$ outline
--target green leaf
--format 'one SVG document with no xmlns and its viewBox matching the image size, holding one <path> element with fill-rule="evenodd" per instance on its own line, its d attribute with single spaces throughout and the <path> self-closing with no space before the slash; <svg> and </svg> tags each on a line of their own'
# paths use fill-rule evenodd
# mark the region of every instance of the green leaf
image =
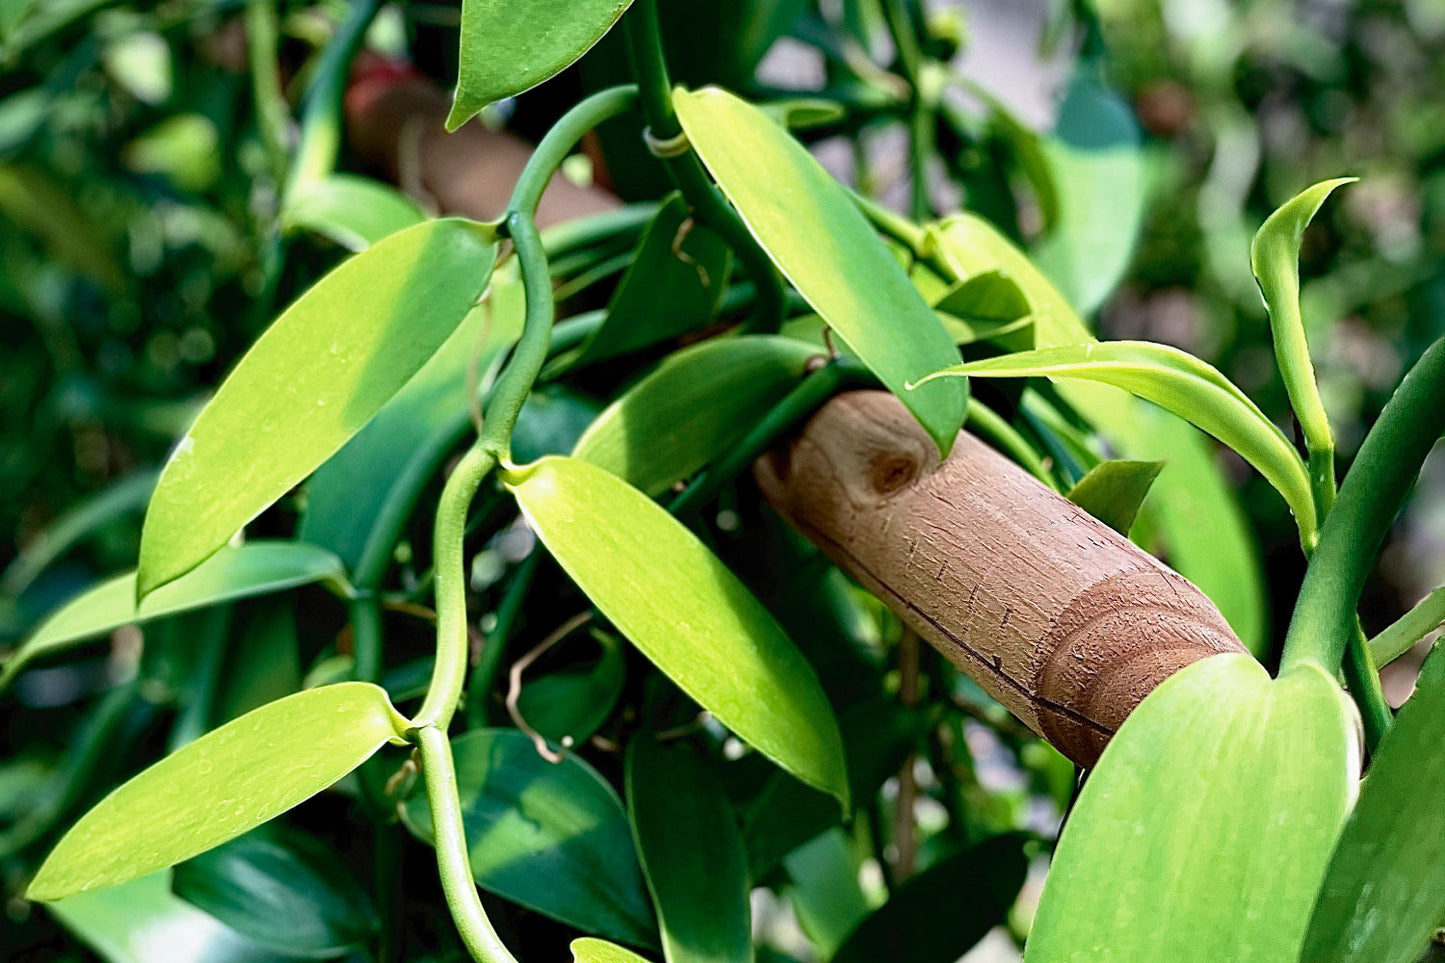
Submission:
<svg viewBox="0 0 1445 963">
<path fill-rule="evenodd" d="M 396 232 L 424 221 L 427 216 L 412 200 L 390 186 L 370 178 L 348 174 L 332 174 L 319 180 L 309 180 L 289 198 L 282 214 L 283 225 L 287 230 L 302 229 L 314 231 L 353 251 L 361 251 Z"/>
<path fill-rule="evenodd" d="M 853 202 L 852 197 L 796 140 L 759 110 L 723 90 L 708 88 L 694 92 L 676 91 L 673 98 L 679 119 L 690 141 L 748 227 L 781 271 L 865 365 L 908 407 L 946 455 L 963 423 L 967 398 L 965 385 L 932 385 L 921 393 L 903 391 L 905 384 L 960 360 L 957 347 Z"/>
<path fill-rule="evenodd" d="M 832 963 L 870 963 L 881 960 L 905 960 L 909 963 L 953 963 L 965 954 L 992 928 L 1005 923 L 1029 868 L 1022 835 L 999 835 L 941 860 L 897 887 L 883 906 L 864 919 L 832 957 Z"/>
<path fill-rule="evenodd" d="M 1377 963 L 1414 963 L 1445 917 L 1445 755 L 1440 752 L 1440 737 L 1445 728 L 1445 650 L 1437 647 L 1426 661 L 1413 696 L 1403 706 L 1373 758 L 1358 801 L 1337 844 L 1316 903 L 1300 959 L 1309 963 L 1332 963 L 1361 960 Z"/>
<path fill-rule="evenodd" d="M 753 959 L 747 861 L 735 816 L 719 779 L 689 745 L 666 748 L 645 732 L 632 740 L 627 753 L 627 800 L 633 834 L 660 922 L 665 959 L 670 963 L 745 963 Z"/>
<path fill-rule="evenodd" d="M 601 403 L 563 384 L 549 384 L 538 387 L 529 394 L 514 428 L 511 442 L 514 461 L 524 463 L 549 455 L 560 455 L 569 453 L 601 411 Z"/>
<path fill-rule="evenodd" d="M 631 352 L 673 338 L 705 325 L 715 314 L 728 281 L 731 264 L 731 249 L 717 234 L 693 220 L 689 206 L 676 191 L 665 200 L 645 232 L 627 270 L 611 300 L 603 323 L 580 347 L 568 364 L 578 366 Z"/>
<path fill-rule="evenodd" d="M 621 695 L 625 680 L 625 663 L 621 640 L 609 633 L 595 628 L 589 633 L 600 649 L 600 656 L 595 663 L 562 669 L 537 678 L 523 686 L 517 702 L 517 709 L 530 726 L 554 744 L 562 745 L 564 738 L 570 738 L 573 745 L 584 743 L 610 716 Z"/>
<path fill-rule="evenodd" d="M 118 576 L 95 586 L 54 613 L 21 645 L 0 670 L 1 690 L 34 658 L 59 651 L 119 627 L 234 600 L 279 592 L 296 586 L 323 581 L 348 589 L 340 561 L 326 550 L 299 542 L 256 541 L 220 550 L 193 571 L 153 592 L 136 605 L 136 573 Z"/>
<path fill-rule="evenodd" d="M 1172 346 L 1138 341 L 1109 341 L 1041 349 L 961 364 L 929 376 L 924 381 L 950 376 L 1077 378 L 1111 385 L 1156 404 L 1214 436 L 1251 464 L 1280 492 L 1293 511 L 1303 533 L 1313 532 L 1316 523 L 1309 481 L 1299 455 L 1285 436 L 1239 388 L 1208 364 Z"/>
<path fill-rule="evenodd" d="M 1377 666 L 1383 666 L 1400 657 L 1426 636 L 1445 624 L 1445 587 L 1439 587 L 1432 591 L 1403 616 L 1369 641 L 1368 646 L 1373 663 Z"/>
<path fill-rule="evenodd" d="M 175 894 L 261 945 L 288 955 L 325 960 L 367 943 L 377 928 L 376 910 L 348 864 L 335 851 L 314 836 L 274 824 L 257 829 L 176 866 L 172 884 Z"/>
<path fill-rule="evenodd" d="M 576 61 L 606 33 L 630 5 L 631 0 L 463 0 L 457 90 L 445 127 L 452 132 L 489 104 L 523 92 L 548 79 Z"/>
<path fill-rule="evenodd" d="M 758 335 L 713 340 L 669 355 L 660 365 L 606 408 L 583 434 L 572 455 L 610 471 L 651 496 L 659 494 L 692 475 L 738 442 L 742 436 L 798 383 L 810 358 L 820 356 L 817 349 L 806 343 L 782 337 Z"/>
<path fill-rule="evenodd" d="M 1358 178 L 1338 178 L 1316 184 L 1297 195 L 1270 215 L 1255 236 L 1250 248 L 1250 265 L 1269 312 L 1276 357 L 1292 405 L 1310 451 L 1333 450 L 1333 441 L 1328 419 L 1320 397 L 1299 305 L 1299 250 L 1303 232 L 1327 197 L 1339 186 L 1354 182 Z"/>
<path fill-rule="evenodd" d="M 279 599 L 248 606 L 238 643 L 228 647 L 210 719 L 216 723 L 224 723 L 271 702 L 303 689 L 300 661 L 300 646 L 296 622 L 295 600 Z"/>
<path fill-rule="evenodd" d="M 611 787 L 589 764 L 571 754 L 555 765 L 540 757 L 528 737 L 514 729 L 474 729 L 452 741 L 473 876 L 483 889 L 586 931 L 640 945 L 656 945 L 655 929 L 622 804 Z M 422 839 L 432 840 L 432 821 L 424 791 L 409 799 L 399 810 L 408 827 Z"/>
<path fill-rule="evenodd" d="M 1308 665 L 1274 680 L 1249 656 L 1224 654 L 1199 661 L 1166 680 L 1135 709 L 1111 741 L 1081 793 L 1056 850 L 1027 947 L 1025 960 L 1052 963 L 1152 960 L 1295 960 L 1314 898 L 1352 797 L 1359 769 L 1359 719 L 1334 680 Z"/>
<path fill-rule="evenodd" d="M 61 924 L 108 963 L 154 963 L 162 959 L 169 963 L 274 963 L 291 958 L 258 945 L 171 892 L 171 871 L 165 870 L 103 890 L 75 895 L 45 907 Z"/>
<path fill-rule="evenodd" d="M 646 959 L 626 949 L 602 940 L 588 937 L 575 940 L 569 945 L 574 957 L 574 963 L 650 963 Z"/>
<path fill-rule="evenodd" d="M 258 709 L 197 739 L 115 789 L 65 834 L 32 880 L 26 894 L 30 900 L 52 900 L 134 879 L 199 854 L 250 830 L 330 786 L 361 764 L 388 740 L 397 739 L 404 725 L 380 688 L 366 683 L 344 683 L 301 692 Z"/>
<path fill-rule="evenodd" d="M 389 237 L 334 269 L 282 314 L 252 347 L 205 407 L 164 468 L 143 527 L 137 590 L 140 597 L 197 566 L 255 517 L 325 461 L 372 418 L 446 341 L 485 287 L 497 249 L 490 227 L 458 219 L 425 222 Z"/>
<path fill-rule="evenodd" d="M 636 489 L 602 469 L 575 458 L 547 458 L 531 465 L 502 472 L 503 481 L 515 493 L 523 514 L 549 551 L 608 619 L 685 692 L 741 738 L 800 779 L 837 796 L 847 806 L 848 790 L 837 721 L 812 669 L 770 615 L 733 574 L 688 529 Z"/>
<path fill-rule="evenodd" d="M 1127 536 L 1150 488 L 1164 466 L 1160 461 L 1106 460 L 1093 468 L 1068 492 L 1068 499 L 1121 534 Z"/>
<path fill-rule="evenodd" d="M 836 825 L 788 853 L 783 860 L 787 884 L 782 891 L 819 958 L 830 960 L 851 931 L 871 913 L 872 907 L 859 882 L 862 863 L 859 842 Z"/>
</svg>

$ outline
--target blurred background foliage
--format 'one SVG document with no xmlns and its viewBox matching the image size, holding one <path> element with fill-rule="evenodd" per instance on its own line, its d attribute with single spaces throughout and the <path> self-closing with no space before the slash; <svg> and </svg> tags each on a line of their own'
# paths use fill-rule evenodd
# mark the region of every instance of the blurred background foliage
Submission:
<svg viewBox="0 0 1445 963">
<path fill-rule="evenodd" d="M 1345 464 L 1405 368 L 1445 329 L 1445 0 L 1044 0 L 911 4 L 928 70 L 912 78 L 939 103 L 921 188 L 910 177 L 898 79 L 915 71 L 892 45 L 879 5 L 863 0 L 678 0 L 662 5 L 676 80 L 723 83 L 760 99 L 808 92 L 843 108 L 803 135 L 838 176 L 902 212 L 929 217 L 963 207 L 981 213 L 1032 252 L 1105 337 L 1154 339 L 1184 347 L 1217 365 L 1282 424 L 1289 411 L 1248 261 L 1248 241 L 1268 213 L 1307 184 L 1341 174 L 1361 177 L 1318 216 L 1302 251 L 1304 317 Z M 155 472 L 205 396 L 276 313 L 347 252 L 317 235 L 279 236 L 278 211 L 298 106 L 348 5 L 339 2 L 262 4 L 217 0 L 0 0 L 0 593 L 0 653 L 85 585 L 134 565 L 142 510 Z M 0 706 L 0 881 L 13 893 L 60 824 L 117 779 L 216 720 L 185 718 L 193 672 L 253 674 L 251 700 L 334 674 L 345 645 L 345 613 L 314 588 L 296 605 L 266 601 L 167 620 L 140 633 L 117 633 L 106 653 L 29 673 Z M 840 705 L 845 733 L 904 733 L 877 754 L 878 783 L 921 746 L 915 866 L 944 874 L 962 846 L 1018 829 L 1050 838 L 1072 789 L 1069 768 L 936 660 L 945 709 L 877 715 L 875 699 L 899 689 L 890 651 L 898 626 L 830 571 L 784 556 L 740 558 L 745 575 L 795 574 L 766 596 L 811 657 Z M 758 808 L 746 826 L 755 877 L 778 897 L 754 915 L 777 959 L 810 957 L 794 938 L 797 923 L 827 955 L 895 884 L 885 801 L 883 826 L 829 830 L 796 849 L 798 826 L 771 827 Z M 1381 628 L 1432 587 L 1445 569 L 1445 464 L 1428 467 L 1366 600 L 1367 629 Z M 1271 638 L 1278 640 L 1303 571 L 1292 524 L 1279 498 L 1232 456 L 1221 455 L 1265 564 Z M 383 6 L 366 40 L 372 50 L 411 61 L 447 88 L 455 78 L 457 5 L 407 1 Z M 622 78 L 626 59 L 614 35 L 562 76 L 503 106 L 491 119 L 533 140 L 584 90 Z M 472 600 L 485 631 L 528 548 L 509 530 L 477 547 Z M 405 877 L 407 930 L 427 934 L 408 959 L 456 958 L 424 858 Z M 306 806 L 291 820 L 335 843 L 331 856 L 365 875 L 376 855 L 342 800 Z M 11 899 L 0 919 L 25 960 L 90 958 L 45 916 Z M 601 132 L 610 182 L 627 200 L 660 198 L 665 178 L 633 139 Z M 393 693 L 424 680 L 428 627 L 413 612 L 388 615 Z M 567 447 L 606 392 L 595 398 L 559 390 L 554 413 L 533 421 L 539 448 Z M 616 643 L 597 634 L 602 655 L 532 670 L 560 685 L 587 686 Z M 502 924 L 560 955 L 556 924 L 513 907 Z M 259 668 L 203 641 L 235 633 L 280 658 Z M 747 496 L 725 495 L 718 537 L 726 550 L 738 519 L 761 525 Z M 563 315 L 602 306 L 616 272 L 576 286 Z M 1006 960 L 1027 926 L 1028 896 L 988 951 Z M 761 769 L 727 787 L 741 808 L 754 803 L 769 773 Z M 536 594 L 577 604 L 559 573 L 544 563 Z M 282 506 L 251 531 L 289 535 L 296 507 Z M 834 886 L 870 860 L 882 879 L 872 890 Z M 247 55 L 275 29 L 274 61 Z M 817 820 L 807 795 L 777 805 Z M 620 763 L 604 754 L 591 760 L 616 784 Z M 598 265 L 558 266 L 563 285 Z M 226 958 L 273 959 L 254 947 Z M 343 152 L 340 166 L 375 174 Z"/>
</svg>

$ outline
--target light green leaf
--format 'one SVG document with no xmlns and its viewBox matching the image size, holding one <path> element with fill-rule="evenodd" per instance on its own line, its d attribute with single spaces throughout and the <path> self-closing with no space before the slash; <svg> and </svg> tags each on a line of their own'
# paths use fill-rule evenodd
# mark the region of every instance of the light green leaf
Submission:
<svg viewBox="0 0 1445 963">
<path fill-rule="evenodd" d="M 34 900 L 51 900 L 132 880 L 191 857 L 249 831 L 330 786 L 357 767 L 386 742 L 399 737 L 405 726 L 379 687 L 365 683 L 344 683 L 298 693 L 253 711 L 193 741 L 112 791 L 63 836 L 31 882 L 25 896 Z"/>
<path fill-rule="evenodd" d="M 1315 451 L 1333 450 L 1333 440 L 1328 420 L 1319 393 L 1299 304 L 1299 250 L 1303 232 L 1327 197 L 1339 186 L 1354 182 L 1358 178 L 1338 178 L 1316 184 L 1297 195 L 1270 215 L 1255 236 L 1250 249 L 1251 267 L 1269 312 L 1276 356 L 1288 394 L 1309 449 Z"/>
<path fill-rule="evenodd" d="M 56 652 L 122 626 L 238 599 L 273 593 L 322 580 L 349 591 L 339 559 L 324 549 L 298 542 L 256 541 L 220 550 L 190 573 L 166 585 L 136 604 L 135 573 L 118 576 L 102 583 L 68 603 L 42 623 L 0 670 L 1 690 L 34 658 Z"/>
<path fill-rule="evenodd" d="M 676 91 L 673 98 L 679 119 L 690 141 L 748 227 L 784 275 L 866 366 L 904 402 L 946 455 L 963 423 L 967 396 L 965 385 L 932 384 L 921 392 L 904 392 L 904 384 L 961 359 L 955 344 L 853 202 L 852 197 L 796 140 L 758 109 L 720 89 L 708 88 L 694 92 Z"/>
<path fill-rule="evenodd" d="M 633 834 L 660 922 L 665 959 L 670 963 L 749 963 L 753 958 L 747 860 L 734 813 L 717 775 L 699 759 L 695 749 L 684 744 L 667 749 L 646 732 L 633 739 L 627 754 L 627 800 Z"/>
<path fill-rule="evenodd" d="M 175 895 L 171 889 L 171 870 L 165 870 L 103 890 L 80 894 L 46 905 L 46 909 L 69 931 L 108 963 L 202 963 L 275 963 L 292 958 L 262 947 Z"/>
<path fill-rule="evenodd" d="M 485 288 L 497 248 L 490 227 L 458 219 L 426 222 L 398 233 L 342 263 L 287 309 L 253 346 L 203 410 L 163 470 L 143 527 L 137 590 L 140 597 L 194 568 L 249 522 L 332 455 L 382 408 L 444 343 Z"/>
<path fill-rule="evenodd" d="M 732 731 L 792 774 L 848 803 L 848 788 L 837 721 L 811 667 L 773 619 L 739 580 L 684 526 L 646 496 L 608 472 L 579 459 L 554 457 L 500 473 L 542 542 L 602 613 L 676 684 Z"/>
<path fill-rule="evenodd" d="M 578 928 L 635 944 L 656 945 L 655 929 L 622 804 L 606 780 L 582 760 L 571 754 L 555 765 L 540 757 L 528 737 L 514 729 L 475 729 L 455 739 L 452 744 L 473 875 L 482 888 Z M 401 817 L 415 834 L 431 842 L 431 816 L 424 790 L 401 806 Z"/>
<path fill-rule="evenodd" d="M 1160 461 L 1106 460 L 1093 468 L 1068 492 L 1068 499 L 1121 534 L 1127 536 L 1150 488 L 1164 466 Z"/>
<path fill-rule="evenodd" d="M 1306 963 L 1342 963 L 1367 960 L 1371 963 L 1414 963 L 1445 916 L 1445 755 L 1440 750 L 1441 733 L 1445 730 L 1445 651 L 1437 647 L 1425 663 L 1414 694 L 1404 705 L 1375 754 L 1359 798 L 1336 847 L 1316 903 L 1300 959 Z"/>
<path fill-rule="evenodd" d="M 1377 666 L 1384 666 L 1403 655 L 1429 634 L 1445 624 L 1445 585 L 1432 591 L 1403 616 L 1369 641 L 1368 645 L 1372 661 Z"/>
<path fill-rule="evenodd" d="M 1313 499 L 1304 466 L 1293 446 L 1246 395 L 1212 366 L 1172 346 L 1140 341 L 1109 341 L 1040 349 L 961 364 L 926 377 L 924 381 L 955 375 L 991 377 L 1039 377 L 1083 379 L 1111 385 L 1156 404 L 1214 436 L 1251 464 L 1279 491 L 1294 512 L 1303 534 L 1315 531 Z"/>
<path fill-rule="evenodd" d="M 686 479 L 738 442 L 744 434 L 798 383 L 809 359 L 820 355 L 810 344 L 783 337 L 762 335 L 713 340 L 669 355 L 660 365 L 606 408 L 583 434 L 572 455 L 602 467 L 650 495 L 661 494 L 681 479 Z"/>
<path fill-rule="evenodd" d="M 1294 960 L 1303 939 L 1313 900 L 1350 803 L 1360 766 L 1358 717 L 1335 681 L 1308 665 L 1273 681 L 1250 656 L 1226 654 L 1203 659 L 1167 679 L 1127 718 L 1086 783 L 1059 842 L 1024 957 L 1030 963 L 1129 963 L 1140 960 Z"/>
<path fill-rule="evenodd" d="M 445 126 L 452 132 L 490 103 L 522 93 L 557 74 L 577 60 L 607 33 L 628 7 L 632 0 L 463 0 L 457 91 Z"/>
<path fill-rule="evenodd" d="M 630 951 L 603 940 L 588 937 L 575 940 L 569 945 L 574 957 L 574 963 L 650 963 L 650 961 Z"/>
<path fill-rule="evenodd" d="M 282 213 L 282 224 L 287 230 L 301 229 L 314 231 L 353 251 L 361 251 L 393 233 L 422 222 L 427 216 L 412 200 L 390 186 L 370 178 L 348 174 L 332 174 L 323 179 L 307 181 L 289 197 Z"/>
</svg>

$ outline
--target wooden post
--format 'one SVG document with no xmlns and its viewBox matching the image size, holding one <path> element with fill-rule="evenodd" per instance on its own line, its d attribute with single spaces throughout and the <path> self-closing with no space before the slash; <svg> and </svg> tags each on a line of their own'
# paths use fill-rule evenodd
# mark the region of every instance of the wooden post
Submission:
<svg viewBox="0 0 1445 963">
<path fill-rule="evenodd" d="M 1124 718 L 1155 686 L 1180 668 L 1215 653 L 1245 651 L 1213 604 L 1191 583 L 964 431 L 948 459 L 942 463 L 932 442 L 898 400 L 886 392 L 862 391 L 839 395 L 822 408 L 795 439 L 756 462 L 754 475 L 773 507 L 932 645 L 1025 723 L 1080 766 L 1091 767 Z"/>
</svg>

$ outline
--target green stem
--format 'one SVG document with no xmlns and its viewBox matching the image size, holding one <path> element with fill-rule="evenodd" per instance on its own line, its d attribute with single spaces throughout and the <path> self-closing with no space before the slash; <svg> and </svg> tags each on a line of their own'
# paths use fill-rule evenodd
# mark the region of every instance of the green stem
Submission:
<svg viewBox="0 0 1445 963">
<path fill-rule="evenodd" d="M 543 191 L 558 167 L 575 148 L 585 134 L 604 121 L 633 109 L 638 99 L 637 86 L 628 84 L 604 89 L 585 98 L 565 113 L 540 141 L 520 175 L 508 206 L 508 213 L 522 213 L 531 218 L 535 213 Z"/>
<path fill-rule="evenodd" d="M 477 963 L 516 963 L 490 923 L 482 904 L 471 870 L 454 763 L 449 740 L 443 730 L 426 725 L 414 731 L 414 737 L 418 745 L 431 815 L 440 879 L 447 904 L 464 945 Z"/>
<path fill-rule="evenodd" d="M 932 148 L 932 113 L 923 99 L 921 85 L 922 57 L 912 19 L 902 0 L 883 0 L 882 5 L 889 32 L 894 44 L 903 75 L 910 88 L 907 104 L 911 187 L 911 211 L 913 219 L 920 222 L 930 219 L 932 215 L 929 202 L 926 163 Z"/>
<path fill-rule="evenodd" d="M 258 131 L 270 162 L 272 175 L 278 183 L 285 177 L 288 156 L 287 141 L 288 113 L 280 81 L 280 72 L 277 54 L 278 32 L 276 9 L 272 0 L 248 0 L 245 11 L 246 44 L 249 69 L 256 110 Z"/>
<path fill-rule="evenodd" d="M 486 638 L 479 662 L 472 674 L 467 703 L 469 720 L 473 726 L 486 726 L 490 720 L 488 697 L 499 673 L 508 644 L 514 632 L 543 554 L 541 548 L 535 548 L 520 564 L 507 587 L 495 612 L 496 624 Z"/>
<path fill-rule="evenodd" d="M 349 612 L 353 638 L 354 662 L 353 677 L 359 681 L 378 682 L 381 678 L 383 642 L 383 615 L 379 597 L 375 593 L 374 586 L 368 586 L 350 602 Z"/>
<path fill-rule="evenodd" d="M 1316 530 L 1321 528 L 1333 508 L 1337 493 L 1337 481 L 1335 471 L 1335 454 L 1332 438 L 1327 444 L 1308 447 L 1308 468 L 1312 492 L 1316 508 Z"/>
<path fill-rule="evenodd" d="M 1439 628 L 1445 621 L 1445 587 L 1439 587 L 1432 591 L 1403 616 L 1369 641 L 1368 646 L 1372 660 L 1378 665 L 1386 665 L 1403 655 L 1427 635 Z"/>
<path fill-rule="evenodd" d="M 624 234 L 637 234 L 656 214 L 658 206 L 655 202 L 629 204 L 618 209 L 563 222 L 549 227 L 542 232 L 543 241 L 550 258 L 555 259 Z"/>
<path fill-rule="evenodd" d="M 1346 683 L 1360 711 L 1367 747 L 1373 754 L 1393 722 L 1393 715 L 1383 693 L 1377 667 L 1371 655 L 1363 628 L 1356 618 L 1353 631 L 1348 639 L 1343 666 Z"/>
<path fill-rule="evenodd" d="M 1062 493 L 1058 482 L 1054 479 L 1035 449 L 1003 418 L 987 406 L 970 396 L 967 407 L 966 426 L 982 435 L 1003 451 L 1040 481 L 1056 492 Z"/>
</svg>

